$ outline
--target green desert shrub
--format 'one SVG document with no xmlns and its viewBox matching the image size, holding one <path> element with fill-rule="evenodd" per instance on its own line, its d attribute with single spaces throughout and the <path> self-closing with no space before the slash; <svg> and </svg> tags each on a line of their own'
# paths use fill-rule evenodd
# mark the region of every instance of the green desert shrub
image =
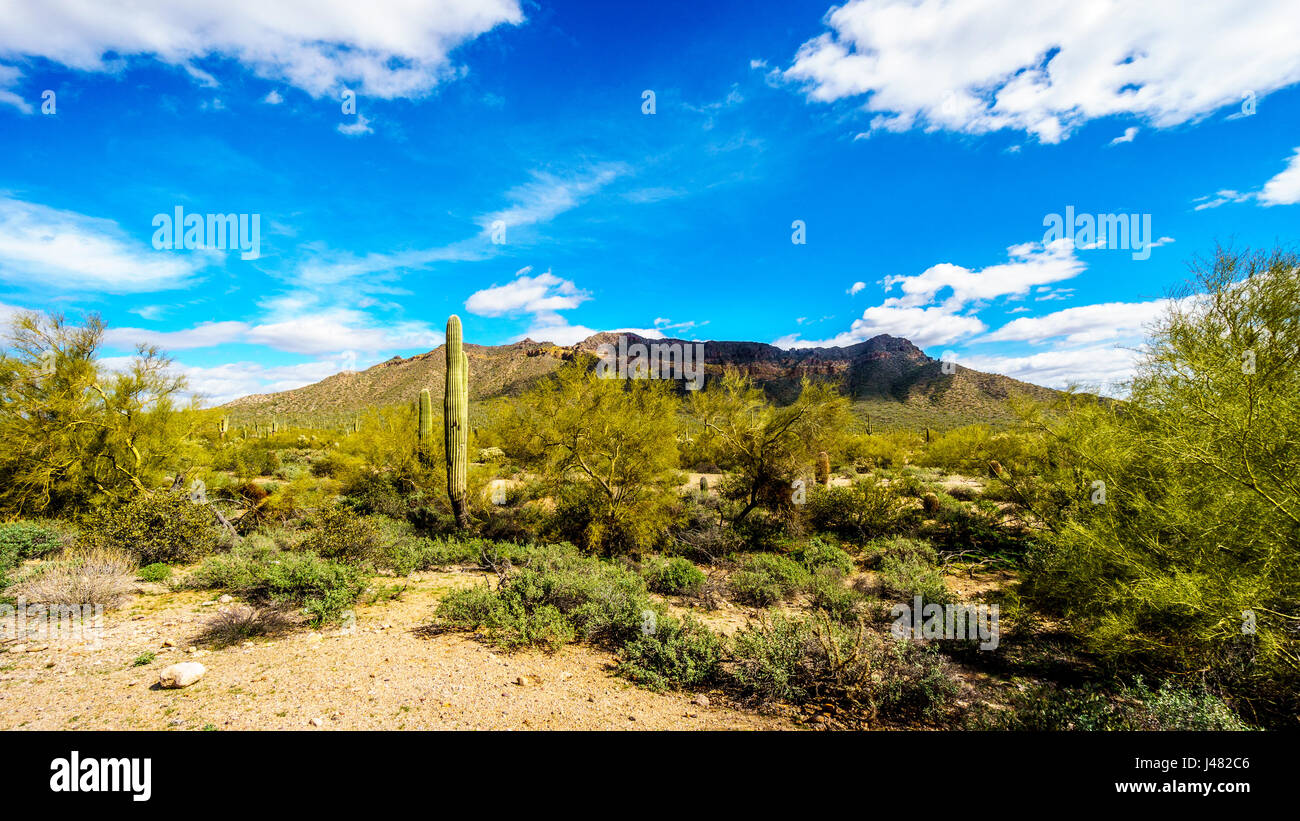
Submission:
<svg viewBox="0 0 1300 821">
<path fill-rule="evenodd" d="M 850 486 L 813 487 L 808 494 L 805 511 L 809 523 L 819 532 L 830 533 L 845 539 L 862 541 L 894 533 L 901 528 L 905 520 L 905 508 L 903 502 L 892 488 L 874 477 L 867 477 Z"/>
<path fill-rule="evenodd" d="M 637 637 L 649 619 L 658 617 L 659 609 L 649 597 L 643 577 L 619 565 L 582 555 L 570 544 L 535 547 L 520 566 L 509 568 L 497 590 L 470 589 L 452 592 L 440 602 L 436 613 L 445 626 L 482 631 L 487 641 L 509 648 L 532 645 L 551 650 L 568 641 L 581 640 L 617 647 Z"/>
<path fill-rule="evenodd" d="M 173 570 L 168 564 L 158 562 L 147 565 L 139 569 L 138 574 L 140 579 L 147 582 L 160 583 L 171 577 Z"/>
<path fill-rule="evenodd" d="M 1218 697 L 1204 690 L 1181 688 L 1167 682 L 1157 689 L 1150 689 L 1139 677 L 1134 684 L 1108 688 L 1093 684 L 1071 687 L 1063 687 L 1045 683 L 1016 686 L 1003 709 L 987 711 L 976 716 L 970 722 L 974 729 L 1044 731 L 1235 731 L 1252 729 Z"/>
<path fill-rule="evenodd" d="M 944 603 L 950 600 L 943 571 L 937 564 L 938 555 L 933 547 L 919 540 L 903 539 L 888 540 L 883 546 L 877 573 L 877 581 L 882 593 L 910 602 L 916 596 L 920 596 L 924 603 Z"/>
<path fill-rule="evenodd" d="M 851 555 L 831 542 L 820 538 L 814 537 L 806 542 L 798 552 L 797 556 L 807 570 L 811 573 L 815 573 L 825 568 L 832 568 L 842 575 L 847 575 L 853 572 L 855 568 L 855 563 Z"/>
<path fill-rule="evenodd" d="M 658 691 L 694 688 L 712 683 L 718 678 L 723 648 L 721 640 L 704 625 L 688 617 L 682 620 L 664 616 L 656 619 L 647 629 L 643 623 L 643 632 L 624 645 L 618 670 L 619 674 L 645 687 Z"/>
<path fill-rule="evenodd" d="M 81 547 L 115 549 L 130 553 L 140 564 L 188 564 L 207 556 L 224 543 L 223 535 L 218 528 L 213 512 L 204 505 L 194 503 L 184 494 L 162 492 L 140 493 L 124 505 L 104 509 L 91 514 L 84 523 L 78 538 Z"/>
<path fill-rule="evenodd" d="M 312 551 L 324 558 L 356 564 L 366 564 L 374 561 L 379 555 L 384 543 L 376 523 L 360 516 L 348 507 L 340 505 L 325 509 L 319 513 L 299 544 L 300 549 Z"/>
<path fill-rule="evenodd" d="M 812 574 L 808 587 L 810 603 L 813 608 L 824 612 L 840 622 L 850 622 L 863 614 L 865 607 L 865 600 L 862 594 L 846 584 L 844 576 L 836 567 L 822 567 Z"/>
<path fill-rule="evenodd" d="M 861 621 L 849 626 L 827 618 L 791 617 L 772 613 L 735 634 L 729 647 L 734 661 L 730 676 L 741 692 L 761 702 L 782 701 L 797 704 L 835 702 L 851 707 L 850 717 L 870 721 L 878 718 L 893 723 L 941 721 L 957 691 L 940 653 L 914 642 L 899 641 L 867 631 Z"/>
<path fill-rule="evenodd" d="M 75 531 L 69 526 L 62 523 L 30 520 L 0 524 L 0 555 L 11 553 L 19 561 L 45 558 L 70 546 L 75 541 Z"/>
<path fill-rule="evenodd" d="M 728 588 L 733 598 L 740 602 L 757 606 L 769 606 L 790 598 L 807 587 L 810 578 L 807 570 L 799 563 L 787 557 L 774 554 L 763 553 L 745 557 L 727 580 Z"/>
<path fill-rule="evenodd" d="M 289 552 L 274 547 L 241 545 L 226 554 L 211 556 L 187 578 L 187 586 L 197 589 L 223 589 L 251 600 L 271 604 L 285 604 L 303 608 L 317 624 L 338 621 L 346 610 L 352 607 L 366 587 L 367 575 L 356 566 L 324 558 L 307 551 Z"/>
<path fill-rule="evenodd" d="M 646 562 L 641 571 L 651 591 L 668 595 L 690 595 L 700 591 L 706 580 L 706 575 L 687 559 L 680 557 L 666 559 L 654 558 Z"/>
</svg>

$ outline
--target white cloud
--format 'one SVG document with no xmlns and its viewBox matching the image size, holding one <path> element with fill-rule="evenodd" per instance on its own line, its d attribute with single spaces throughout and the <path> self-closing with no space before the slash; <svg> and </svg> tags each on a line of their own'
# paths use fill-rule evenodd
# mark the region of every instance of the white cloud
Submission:
<svg viewBox="0 0 1300 821">
<path fill-rule="evenodd" d="M 374 133 L 374 129 L 369 126 L 370 120 L 362 115 L 358 114 L 357 118 L 354 122 L 345 124 L 341 123 L 337 125 L 337 130 L 346 136 L 362 136 Z"/>
<path fill-rule="evenodd" d="M 294 86 L 319 98 L 349 83 L 368 96 L 387 98 L 422 96 L 443 80 L 461 73 L 449 56 L 456 47 L 500 25 L 522 23 L 524 19 L 518 0 L 337 0 L 314 2 L 268 2 L 264 0 L 192 0 L 183 3 L 122 0 L 11 0 L 0 5 L 0 58 L 42 57 L 81 71 L 112 71 L 121 67 L 123 57 L 143 55 L 193 71 L 193 61 L 207 57 L 231 58 L 260 77 Z"/>
<path fill-rule="evenodd" d="M 1102 393 L 1113 395 L 1119 393 L 1119 384 L 1132 378 L 1139 351 L 1119 347 L 1094 346 L 1074 349 L 1047 351 L 1026 356 L 962 355 L 959 364 L 976 370 L 1001 374 L 1030 383 L 1058 388 L 1076 385 L 1102 389 Z"/>
<path fill-rule="evenodd" d="M 1225 204 L 1243 202 L 1252 199 L 1253 194 L 1240 192 L 1230 189 L 1223 189 L 1212 196 L 1208 195 L 1192 200 L 1198 204 L 1193 207 L 1197 211 L 1216 208 Z"/>
<path fill-rule="evenodd" d="M 865 282 L 857 281 L 852 284 L 849 289 L 845 292 L 851 296 L 855 295 L 864 289 L 866 286 Z"/>
<path fill-rule="evenodd" d="M 204 367 L 175 363 L 173 370 L 186 377 L 191 394 L 202 397 L 206 406 L 218 405 L 243 396 L 289 390 L 315 383 L 341 371 L 351 362 L 331 359 L 281 366 L 268 366 L 252 361 L 235 362 L 211 367 Z"/>
<path fill-rule="evenodd" d="M 1293 204 L 1300 203 L 1300 147 L 1297 147 L 1285 169 L 1265 183 L 1258 198 L 1265 206 Z"/>
<path fill-rule="evenodd" d="M 105 343 L 118 349 L 129 349 L 139 343 L 152 344 L 169 351 L 211 347 L 232 343 L 262 345 L 278 351 L 318 356 L 338 354 L 347 351 L 377 354 L 407 349 L 432 349 L 443 342 L 445 335 L 422 322 L 380 322 L 364 312 L 337 308 L 331 309 L 289 301 L 271 304 L 286 311 L 269 316 L 259 323 L 232 321 L 202 323 L 190 328 L 173 331 L 157 331 L 130 327 L 110 328 L 105 333 Z"/>
<path fill-rule="evenodd" d="M 13 106 L 26 115 L 34 112 L 33 106 L 20 96 L 6 88 L 15 85 L 22 76 L 21 71 L 12 66 L 0 65 L 0 104 Z"/>
<path fill-rule="evenodd" d="M 1214 208 L 1230 203 L 1238 203 L 1254 200 L 1265 206 L 1300 204 L 1300 147 L 1296 147 L 1285 168 L 1269 180 L 1257 191 L 1242 192 L 1230 189 L 1221 190 L 1212 196 L 1208 195 L 1196 198 L 1193 202 L 1197 203 L 1193 209 L 1197 211 Z"/>
<path fill-rule="evenodd" d="M 830 31 L 804 43 L 783 78 L 803 84 L 811 100 L 825 102 L 854 98 L 873 114 L 872 130 L 941 129 L 974 134 L 1006 129 L 1028 132 L 1044 143 L 1056 143 L 1087 121 L 1130 114 L 1163 129 L 1191 121 L 1240 100 L 1248 89 L 1259 97 L 1300 81 L 1300 21 L 1293 0 L 1255 0 L 1249 3 L 1186 3 L 1181 0 L 1150 0 L 1128 3 L 1100 0 L 1028 4 L 1020 0 L 852 0 L 829 11 L 825 19 Z"/>
<path fill-rule="evenodd" d="M 1111 146 L 1120 144 L 1133 142 L 1139 130 L 1137 127 L 1130 127 L 1125 129 L 1123 134 L 1111 140 L 1109 144 Z"/>
<path fill-rule="evenodd" d="M 842 347 L 864 341 L 880 334 L 904 337 L 920 347 L 950 343 L 983 332 L 988 327 L 976 317 L 955 314 L 939 307 L 896 307 L 876 306 L 865 310 L 861 318 L 854 320 L 850 329 L 831 338 L 818 341 L 798 339 L 797 333 L 776 339 L 773 344 L 782 348 Z"/>
<path fill-rule="evenodd" d="M 1133 303 L 1115 302 L 1073 307 L 1036 317 L 1019 317 L 978 341 L 1023 341 L 1041 343 L 1054 338 L 1070 345 L 1080 345 L 1141 335 L 1145 327 L 1162 315 L 1169 305 L 1169 300 L 1158 299 L 1152 301 Z"/>
<path fill-rule="evenodd" d="M 10 198 L 0 197 L 0 279 L 9 283 L 55 290 L 91 289 L 98 292 L 115 294 L 149 292 L 177 288 L 186 285 L 205 256 L 201 253 L 154 250 L 148 243 L 130 239 L 116 222 Z"/>
<path fill-rule="evenodd" d="M 798 333 L 784 336 L 772 343 L 780 347 L 823 347 L 852 345 L 882 333 L 904 337 L 921 347 L 952 343 L 972 337 L 988 329 L 972 310 L 994 298 L 1023 296 L 1036 287 L 1072 278 L 1084 269 L 1069 240 L 1059 240 L 1044 247 L 1034 242 L 1008 247 L 1009 262 L 974 270 L 950 263 L 938 263 L 918 275 L 887 277 L 883 283 L 887 293 L 898 286 L 902 295 L 888 298 L 880 305 L 867 308 L 848 330 L 833 337 L 817 341 L 799 339 Z"/>
<path fill-rule="evenodd" d="M 263 101 L 268 104 L 273 105 L 278 105 L 282 103 L 284 99 L 282 95 L 278 91 L 273 89 L 264 97 Z"/>
<path fill-rule="evenodd" d="M 191 328 L 174 331 L 159 331 L 128 327 L 111 327 L 105 330 L 104 341 L 107 346 L 120 348 L 132 348 L 137 344 L 155 345 L 168 351 L 210 347 L 240 340 L 244 337 L 250 327 L 246 323 L 235 321 L 201 323 Z"/>
<path fill-rule="evenodd" d="M 525 274 L 532 268 L 525 268 L 515 280 L 505 285 L 490 287 L 473 293 L 465 302 L 466 310 L 478 315 L 493 317 L 516 313 L 553 314 L 558 311 L 572 309 L 589 299 L 589 295 L 576 287 L 573 282 L 557 277 L 549 271 L 530 277 Z"/>
<path fill-rule="evenodd" d="M 493 222 L 502 221 L 508 229 L 545 222 L 575 207 L 613 181 L 628 174 L 630 169 L 623 163 L 604 163 L 565 176 L 546 172 L 532 171 L 532 180 L 507 192 L 507 198 L 513 203 L 509 207 L 480 217 L 478 221 L 485 232 L 491 231 Z"/>
<path fill-rule="evenodd" d="M 1076 255 L 1072 242 L 1068 240 L 1056 240 L 1045 247 L 1037 243 L 1027 243 L 1008 247 L 1009 262 L 974 270 L 949 263 L 940 263 L 915 276 L 888 276 L 883 283 L 888 291 L 899 285 L 903 296 L 886 299 L 883 305 L 905 307 L 922 305 L 935 301 L 944 293 L 949 294 L 942 304 L 945 309 L 954 312 L 973 302 L 990 300 L 997 297 L 1027 294 L 1032 287 L 1072 278 L 1082 272 L 1084 265 Z"/>
</svg>

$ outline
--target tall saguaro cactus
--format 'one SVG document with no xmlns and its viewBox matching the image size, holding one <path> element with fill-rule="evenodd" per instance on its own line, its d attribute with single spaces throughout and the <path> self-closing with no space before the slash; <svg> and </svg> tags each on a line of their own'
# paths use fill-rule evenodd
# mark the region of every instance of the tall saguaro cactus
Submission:
<svg viewBox="0 0 1300 821">
<path fill-rule="evenodd" d="M 444 412 L 445 445 L 449 496 L 458 526 L 463 529 L 468 526 L 467 492 L 468 408 L 468 361 L 463 349 L 461 321 L 457 315 L 451 315 L 448 320 L 446 330 L 446 359 L 447 363 Z"/>
<path fill-rule="evenodd" d="M 221 440 L 225 439 L 229 429 L 229 421 L 227 416 L 222 416 L 219 423 L 218 428 Z"/>
<path fill-rule="evenodd" d="M 418 432 L 419 455 L 420 460 L 427 464 L 432 444 L 433 426 L 431 395 L 430 391 L 426 388 L 420 391 L 418 405 Z"/>
</svg>

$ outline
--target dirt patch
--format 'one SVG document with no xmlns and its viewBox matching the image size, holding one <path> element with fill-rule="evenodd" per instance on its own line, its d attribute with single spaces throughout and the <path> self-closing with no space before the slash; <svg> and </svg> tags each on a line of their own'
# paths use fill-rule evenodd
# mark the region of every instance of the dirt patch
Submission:
<svg viewBox="0 0 1300 821">
<path fill-rule="evenodd" d="M 206 592 L 141 592 L 125 609 L 106 614 L 97 642 L 54 643 L 47 649 L 0 652 L 0 729 L 295 729 L 299 730 L 486 729 L 652 729 L 657 730 L 794 729 L 790 721 L 731 706 L 712 693 L 708 708 L 692 703 L 692 694 L 655 694 L 612 675 L 613 655 L 593 648 L 572 645 L 551 656 L 532 652 L 504 654 L 457 632 L 430 636 L 426 628 L 437 600 L 454 588 L 486 583 L 484 573 L 452 571 L 415 574 L 398 600 L 358 608 L 354 628 L 310 632 L 218 650 L 185 650 L 220 607 Z M 199 683 L 182 690 L 152 690 L 163 667 L 183 660 L 198 660 L 208 671 Z"/>
</svg>

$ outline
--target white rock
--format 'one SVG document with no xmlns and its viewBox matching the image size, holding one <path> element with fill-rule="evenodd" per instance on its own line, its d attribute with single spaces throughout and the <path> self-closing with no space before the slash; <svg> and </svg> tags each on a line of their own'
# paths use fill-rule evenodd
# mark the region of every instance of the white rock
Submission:
<svg viewBox="0 0 1300 821">
<path fill-rule="evenodd" d="M 217 601 L 221 604 L 228 604 L 233 602 L 234 600 L 232 596 L 228 594 L 220 596 Z"/>
<path fill-rule="evenodd" d="M 312 718 L 309 723 L 315 727 L 321 727 L 323 723 L 322 719 L 318 718 Z"/>
<path fill-rule="evenodd" d="M 200 680 L 206 672 L 206 668 L 198 662 L 184 662 L 169 666 L 160 673 L 159 684 L 163 689 L 177 689 L 190 686 Z"/>
</svg>

